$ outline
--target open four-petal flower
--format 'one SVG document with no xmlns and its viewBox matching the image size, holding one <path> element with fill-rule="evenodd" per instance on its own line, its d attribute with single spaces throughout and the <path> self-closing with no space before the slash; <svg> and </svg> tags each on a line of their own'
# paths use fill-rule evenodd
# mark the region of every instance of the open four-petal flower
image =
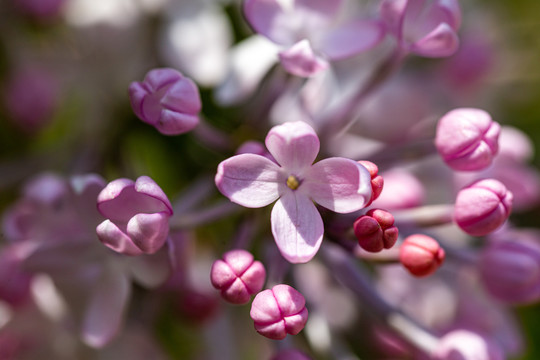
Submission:
<svg viewBox="0 0 540 360">
<path fill-rule="evenodd" d="M 326 208 L 339 213 L 348 213 L 364 208 L 371 196 L 370 174 L 367 169 L 353 160 L 336 157 L 326 159 L 313 164 L 319 151 L 320 143 L 315 131 L 304 122 L 290 122 L 272 128 L 265 139 L 266 146 L 277 162 L 274 162 L 263 156 L 252 154 L 243 154 L 234 156 L 220 163 L 215 180 L 219 190 L 232 201 L 246 207 L 257 208 L 266 206 L 277 200 L 271 214 L 271 225 L 274 238 L 283 256 L 292 263 L 308 262 L 317 252 L 322 240 L 324 230 L 322 219 L 313 201 Z"/>
</svg>

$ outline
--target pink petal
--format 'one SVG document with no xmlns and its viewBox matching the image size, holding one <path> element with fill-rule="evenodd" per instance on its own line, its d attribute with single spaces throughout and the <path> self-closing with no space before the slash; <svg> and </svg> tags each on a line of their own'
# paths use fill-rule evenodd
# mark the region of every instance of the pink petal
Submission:
<svg viewBox="0 0 540 360">
<path fill-rule="evenodd" d="M 405 11 L 407 4 L 407 0 L 385 0 L 381 5 L 380 11 L 380 15 L 382 19 L 387 25 L 392 32 L 399 36 L 402 27 Z"/>
<path fill-rule="evenodd" d="M 288 171 L 293 173 L 298 176 L 312 164 L 316 157 L 319 151 L 320 143 L 316 133 L 307 123 L 300 122 L 289 122 L 273 127 L 269 132 L 265 141 L 267 147 L 269 151 L 279 164 Z"/>
<path fill-rule="evenodd" d="M 177 70 L 169 68 L 158 68 L 152 70 L 147 73 L 144 79 L 144 84 L 147 84 L 152 92 L 158 91 L 164 87 L 177 81 L 182 78 L 181 74 Z"/>
<path fill-rule="evenodd" d="M 179 135 L 190 131 L 194 128 L 199 124 L 199 119 L 198 115 L 194 115 L 181 113 L 168 110 L 162 110 L 160 116 L 159 120 L 154 125 L 159 132 L 165 135 Z"/>
<path fill-rule="evenodd" d="M 127 225 L 127 233 L 135 245 L 145 253 L 150 254 L 154 253 L 160 249 L 166 242 L 169 231 L 168 215 L 163 213 L 158 213 L 150 214 L 140 213 L 131 218 Z"/>
<path fill-rule="evenodd" d="M 271 220 L 272 232 L 277 245 L 283 257 L 292 263 L 305 263 L 312 259 L 317 252 L 321 244 L 324 231 L 322 219 L 318 211 L 312 201 L 307 197 L 296 191 L 287 191 L 276 203 L 273 208 L 271 215 Z"/>
<path fill-rule="evenodd" d="M 332 60 L 337 60 L 349 57 L 370 49 L 382 41 L 384 34 L 384 27 L 379 21 L 371 21 L 360 20 L 343 25 L 326 33 L 319 43 L 313 45 Z"/>
<path fill-rule="evenodd" d="M 294 6 L 296 11 L 309 11 L 310 13 L 314 13 L 319 16 L 331 19 L 337 15 L 343 3 L 343 0 L 331 0 L 333 1 L 325 0 L 294 0 Z"/>
<path fill-rule="evenodd" d="M 100 241 L 105 245 L 115 251 L 127 255 L 139 255 L 143 252 L 136 246 L 133 243 L 129 236 L 124 233 L 118 226 L 109 220 L 104 220 L 96 229 L 97 235 Z"/>
<path fill-rule="evenodd" d="M 84 342 L 93 347 L 100 348 L 104 346 L 114 338 L 117 334 L 123 321 L 124 311 L 130 295 L 130 283 L 126 276 L 121 272 L 113 271 L 104 272 L 93 290 L 92 296 L 89 301 L 82 327 L 82 335 Z"/>
<path fill-rule="evenodd" d="M 166 108 L 174 111 L 189 114 L 198 114 L 200 111 L 202 106 L 198 88 L 192 80 L 186 77 L 183 77 L 176 81 L 167 91 L 167 92 L 161 101 L 161 105 Z"/>
<path fill-rule="evenodd" d="M 118 179 L 113 181 L 106 186 L 98 196 L 98 209 L 103 216 L 114 221 L 121 221 L 126 222 L 135 215 L 142 212 L 146 213 L 165 212 L 172 216 L 172 207 L 167 197 L 155 182 L 147 176 L 141 176 L 134 182 L 128 179 Z"/>
<path fill-rule="evenodd" d="M 279 196 L 282 187 L 286 186 L 286 176 L 281 170 L 278 165 L 265 157 L 253 154 L 240 154 L 232 157 L 220 163 L 218 167 L 218 171 L 215 178 L 216 185 L 220 191 L 232 201 L 245 207 L 256 208 L 265 206 L 275 201 Z"/>
<path fill-rule="evenodd" d="M 297 76 L 304 77 L 312 76 L 328 68 L 329 64 L 328 62 L 315 54 L 308 40 L 305 39 L 298 42 L 288 49 L 279 53 L 280 62 L 287 72 Z"/>
<path fill-rule="evenodd" d="M 426 36 L 412 44 L 410 48 L 410 51 L 422 56 L 435 58 L 440 57 L 446 57 L 452 55 L 457 51 L 459 44 L 459 40 L 454 30 L 446 23 L 442 23 L 438 26 Z"/>
<path fill-rule="evenodd" d="M 286 11 L 278 0 L 246 0 L 243 7 L 244 13 L 246 18 L 255 31 L 267 37 L 275 43 L 283 45 L 291 45 L 295 40 L 295 34 L 293 26 Z"/>
<path fill-rule="evenodd" d="M 349 159 L 341 158 L 336 158 L 325 159 L 313 165 L 306 174 L 304 182 L 300 188 L 303 193 L 309 196 L 318 204 L 333 211 L 341 213 L 349 213 L 360 209 L 364 207 L 370 199 L 372 191 L 371 184 L 371 177 L 368 170 L 363 166 Z"/>
</svg>

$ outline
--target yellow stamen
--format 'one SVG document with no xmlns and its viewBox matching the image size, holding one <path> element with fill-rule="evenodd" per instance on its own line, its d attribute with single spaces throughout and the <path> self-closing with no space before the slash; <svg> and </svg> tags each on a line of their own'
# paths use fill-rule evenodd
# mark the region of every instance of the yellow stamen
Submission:
<svg viewBox="0 0 540 360">
<path fill-rule="evenodd" d="M 300 184 L 298 179 L 293 175 L 290 175 L 287 180 L 287 185 L 290 189 L 295 190 L 299 187 Z"/>
</svg>

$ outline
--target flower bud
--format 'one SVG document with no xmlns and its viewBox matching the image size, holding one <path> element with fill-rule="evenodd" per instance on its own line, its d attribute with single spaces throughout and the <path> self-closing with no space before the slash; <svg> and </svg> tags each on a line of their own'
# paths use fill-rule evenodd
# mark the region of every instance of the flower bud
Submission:
<svg viewBox="0 0 540 360">
<path fill-rule="evenodd" d="M 494 179 L 482 179 L 460 190 L 457 196 L 454 211 L 454 220 L 461 229 L 467 233 L 474 236 L 481 236 L 489 234 L 501 226 L 506 220 L 510 214 L 512 206 L 513 195 L 502 183 Z"/>
<path fill-rule="evenodd" d="M 160 132 L 165 135 L 178 135 L 192 130 L 199 122 L 198 114 L 201 109 L 201 102 L 197 86 L 192 80 L 184 76 L 179 72 L 170 68 L 161 68 L 152 70 L 148 72 L 143 82 L 133 82 L 129 87 L 129 94 L 132 108 L 136 115 L 143 121 L 155 127 Z"/>
<path fill-rule="evenodd" d="M 364 215 L 359 217 L 354 223 L 354 231 L 360 246 L 365 250 L 371 252 L 379 252 L 384 249 L 388 249 L 392 247 L 397 240 L 399 233 L 397 227 L 394 226 L 394 217 L 387 211 L 379 209 L 371 209 Z"/>
<path fill-rule="evenodd" d="M 229 251 L 223 255 L 223 260 L 218 260 L 214 262 L 211 271 L 211 281 L 213 286 L 221 291 L 221 295 L 225 300 L 234 304 L 245 304 L 250 300 L 251 296 L 261 290 L 265 282 L 266 272 L 262 263 L 258 261 L 254 261 L 253 255 L 247 251 L 239 249 Z"/>
<path fill-rule="evenodd" d="M 433 360 L 503 360 L 505 357 L 500 347 L 493 341 L 485 337 L 473 332 L 465 330 L 456 330 L 450 332 L 441 338 L 433 354 Z"/>
<path fill-rule="evenodd" d="M 536 242 L 514 241 L 495 241 L 484 250 L 481 255 L 479 261 L 479 268 L 482 280 L 485 287 L 490 294 L 499 300 L 507 303 L 516 304 L 523 304 L 533 302 L 540 299 L 540 246 Z"/>
<path fill-rule="evenodd" d="M 366 207 L 370 205 L 373 201 L 377 199 L 381 193 L 383 189 L 384 181 L 382 176 L 378 175 L 378 166 L 373 163 L 369 161 L 363 160 L 357 162 L 362 165 L 367 169 L 370 174 L 371 178 L 372 196 L 370 200 L 366 205 Z"/>
<path fill-rule="evenodd" d="M 140 255 L 144 253 L 151 254 L 159 250 L 164 244 L 168 236 L 169 230 L 168 220 L 173 213 L 171 204 L 161 188 L 150 178 L 146 176 L 141 176 L 135 182 L 124 178 L 115 180 L 108 184 L 98 195 L 97 204 L 98 210 L 107 220 L 103 221 L 96 229 L 98 237 L 106 246 L 120 253 L 128 255 Z"/>
<path fill-rule="evenodd" d="M 492 163 L 493 157 L 498 153 L 498 140 L 500 132 L 500 125 L 492 120 L 491 116 L 483 110 L 470 108 L 461 108 L 450 111 L 439 120 L 436 133 L 435 144 L 439 153 L 448 166 L 459 171 L 475 171 L 484 169 Z"/>
<path fill-rule="evenodd" d="M 436 240 L 426 235 L 420 234 L 415 234 L 406 238 L 401 246 L 399 256 L 401 264 L 412 274 L 419 277 L 429 275 L 436 271 L 444 261 L 445 253 Z"/>
<path fill-rule="evenodd" d="M 280 340 L 285 338 L 287 334 L 297 335 L 304 327 L 308 318 L 308 312 L 305 306 L 305 299 L 298 291 L 288 285 L 283 284 L 279 284 L 270 289 L 265 290 L 257 294 L 252 303 L 250 315 L 254 322 L 256 331 L 262 335 L 271 339 Z"/>
</svg>

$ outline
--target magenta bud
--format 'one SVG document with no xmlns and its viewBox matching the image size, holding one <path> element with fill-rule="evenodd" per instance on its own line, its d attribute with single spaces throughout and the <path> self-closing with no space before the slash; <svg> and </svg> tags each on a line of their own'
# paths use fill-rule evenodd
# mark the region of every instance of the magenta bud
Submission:
<svg viewBox="0 0 540 360">
<path fill-rule="evenodd" d="M 371 209 L 364 215 L 359 217 L 354 223 L 354 232 L 358 240 L 360 246 L 365 250 L 371 252 L 379 252 L 384 249 L 389 249 L 396 243 L 399 233 L 398 228 L 394 226 L 394 217 L 387 211 L 379 209 Z"/>
<path fill-rule="evenodd" d="M 223 260 L 216 260 L 213 265 L 211 271 L 211 281 L 213 286 L 221 291 L 221 296 L 227 301 L 234 304 L 244 304 L 250 301 L 251 296 L 261 290 L 265 282 L 266 272 L 262 263 L 258 261 L 254 261 L 253 255 L 249 252 L 241 249 L 227 251 L 223 256 Z"/>
<path fill-rule="evenodd" d="M 485 287 L 490 294 L 501 301 L 512 304 L 524 304 L 533 302 L 540 299 L 540 246 L 536 242 L 514 241 L 498 241 L 493 243 L 483 250 L 479 262 L 479 268 L 482 280 Z"/>
<path fill-rule="evenodd" d="M 136 115 L 143 121 L 155 127 L 160 132 L 165 135 L 178 135 L 190 131 L 199 123 L 199 119 L 198 115 L 202 107 L 198 88 L 192 80 L 184 76 L 179 72 L 170 68 L 159 68 L 148 72 L 143 82 L 132 82 L 129 88 L 129 94 L 132 108 Z"/>
<path fill-rule="evenodd" d="M 148 176 L 141 176 L 135 182 L 124 178 L 115 180 L 108 184 L 98 195 L 97 204 L 98 210 L 107 220 L 103 221 L 96 229 L 98 237 L 104 244 L 115 251 L 128 255 L 140 255 L 144 253 L 150 254 L 158 251 L 165 244 L 169 231 L 169 218 L 173 215 L 172 207 L 167 197 L 160 187 Z"/>
<path fill-rule="evenodd" d="M 50 20 L 57 17 L 61 14 L 63 7 L 65 6 L 66 0 L 15 0 L 15 5 L 19 11 L 37 20 L 41 20 L 45 21 Z"/>
<path fill-rule="evenodd" d="M 310 360 L 310 358 L 306 354 L 301 351 L 294 349 L 287 349 L 281 351 L 272 357 L 271 360 Z"/>
<path fill-rule="evenodd" d="M 405 268 L 412 274 L 419 277 L 430 275 L 438 269 L 443 262 L 445 257 L 445 253 L 436 240 L 426 235 L 420 234 L 414 234 L 406 238 L 401 246 L 399 257 L 400 261 Z"/>
<path fill-rule="evenodd" d="M 454 211 L 454 220 L 461 229 L 467 233 L 474 236 L 481 236 L 489 234 L 501 226 L 509 216 L 511 212 L 513 197 L 512 193 L 500 182 L 494 179 L 484 179 L 476 182 L 460 190 L 456 199 Z"/>
<path fill-rule="evenodd" d="M 305 298 L 296 290 L 288 285 L 283 284 L 279 284 L 270 289 L 265 290 L 257 294 L 252 303 L 250 315 L 253 320 L 256 331 L 262 335 L 271 339 L 280 340 L 285 338 L 287 334 L 296 335 L 304 328 L 308 318 L 308 312 L 305 306 Z"/>
<path fill-rule="evenodd" d="M 368 206 L 379 197 L 383 189 L 384 183 L 383 177 L 378 174 L 378 166 L 373 163 L 369 161 L 364 160 L 358 161 L 358 163 L 364 166 L 368 171 L 370 173 L 371 179 L 372 195 L 370 201 L 366 204 L 366 208 Z"/>
<path fill-rule="evenodd" d="M 448 333 L 441 338 L 432 356 L 433 360 L 502 360 L 506 358 L 497 343 L 479 334 L 466 330 L 455 330 Z"/>
<path fill-rule="evenodd" d="M 435 144 L 439 153 L 448 166 L 459 171 L 475 171 L 484 169 L 492 163 L 493 157 L 498 153 L 498 140 L 501 128 L 497 122 L 494 122 L 489 114 L 483 110 L 471 108 L 461 108 L 450 111 L 439 120 L 436 133 Z"/>
</svg>

